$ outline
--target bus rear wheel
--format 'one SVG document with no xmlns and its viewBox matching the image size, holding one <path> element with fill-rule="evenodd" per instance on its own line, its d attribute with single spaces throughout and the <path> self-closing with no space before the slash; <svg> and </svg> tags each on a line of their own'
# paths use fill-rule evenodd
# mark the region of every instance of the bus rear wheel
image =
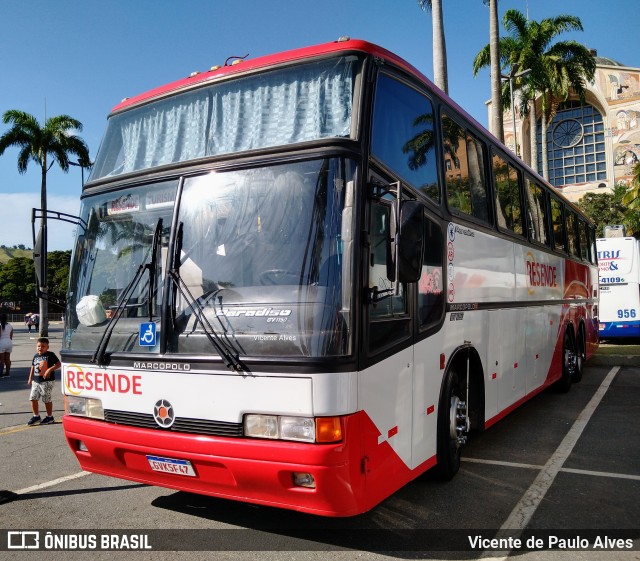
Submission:
<svg viewBox="0 0 640 561">
<path fill-rule="evenodd" d="M 565 331 L 563 343 L 562 366 L 562 375 L 556 384 L 556 389 L 562 393 L 568 392 L 571 386 L 577 366 L 577 355 L 573 339 L 571 335 L 568 331 Z"/>
<path fill-rule="evenodd" d="M 584 332 L 582 326 L 579 331 L 575 347 L 576 353 L 576 365 L 575 369 L 572 374 L 572 382 L 576 383 L 580 382 L 583 376 L 584 366 L 586 358 L 586 344 Z"/>
<path fill-rule="evenodd" d="M 449 480 L 459 471 L 461 457 L 461 447 L 465 443 L 469 429 L 469 425 L 466 402 L 464 400 L 464 394 L 460 385 L 456 370 L 451 370 L 446 379 L 441 398 L 438 421 L 437 448 L 437 457 L 438 463 L 436 472 L 440 479 Z"/>
</svg>

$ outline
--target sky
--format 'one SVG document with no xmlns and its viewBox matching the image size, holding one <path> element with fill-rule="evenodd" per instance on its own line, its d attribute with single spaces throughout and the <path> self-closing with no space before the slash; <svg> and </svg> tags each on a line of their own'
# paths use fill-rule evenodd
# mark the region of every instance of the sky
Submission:
<svg viewBox="0 0 640 561">
<path fill-rule="evenodd" d="M 11 108 L 26 111 L 44 123 L 45 116 L 67 114 L 84 124 L 80 135 L 88 145 L 92 161 L 98 149 L 110 110 L 123 99 L 223 63 L 230 55 L 256 57 L 285 50 L 332 41 L 344 35 L 376 43 L 407 60 L 429 78 L 433 79 L 431 14 L 420 9 L 416 0 L 129 0 L 0 0 L 0 115 Z M 534 21 L 567 13 L 581 18 L 585 32 L 564 33 L 559 39 L 573 39 L 627 66 L 640 67 L 640 49 L 637 38 L 640 2 L 630 0 L 499 0 L 499 20 L 508 9 L 518 9 Z M 485 127 L 489 126 L 486 103 L 490 96 L 490 77 L 487 69 L 473 77 L 472 59 L 489 42 L 489 12 L 481 0 L 442 0 L 448 61 L 449 95 Z M 40 206 L 40 169 L 33 161 L 22 176 L 17 169 L 18 150 L 10 147 L 0 158 L 0 245 L 32 247 L 31 208 Z M 71 167 L 66 175 L 55 165 L 47 175 L 48 209 L 74 214 L 79 213 L 82 179 L 80 168 Z M 49 251 L 73 248 L 73 227 L 57 221 L 49 225 Z M 0 135 L 10 128 L 0 121 Z"/>
</svg>

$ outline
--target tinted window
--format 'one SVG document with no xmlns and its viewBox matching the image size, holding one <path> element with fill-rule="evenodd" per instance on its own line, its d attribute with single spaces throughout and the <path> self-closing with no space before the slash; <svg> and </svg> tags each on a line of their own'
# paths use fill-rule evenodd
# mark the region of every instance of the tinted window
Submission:
<svg viewBox="0 0 640 561">
<path fill-rule="evenodd" d="M 493 174 L 496 198 L 497 222 L 500 228 L 507 229 L 522 236 L 523 232 L 520 190 L 517 171 L 498 155 L 494 155 L 493 160 Z"/>
<path fill-rule="evenodd" d="M 525 177 L 525 191 L 527 210 L 527 223 L 530 239 L 541 244 L 548 245 L 546 216 L 545 191 L 538 185 Z"/>
<path fill-rule="evenodd" d="M 425 221 L 424 245 L 422 275 L 418 283 L 418 312 L 420 327 L 426 328 L 439 322 L 444 309 L 443 270 L 443 236 L 442 231 L 438 224 L 427 217 Z"/>
<path fill-rule="evenodd" d="M 368 274 L 369 280 L 369 288 L 372 294 L 377 294 L 377 299 L 369 303 L 369 318 L 370 322 L 369 341 L 369 350 L 373 353 L 378 352 L 410 334 L 410 319 L 408 315 L 408 310 L 405 284 L 400 284 L 397 295 L 394 291 L 394 284 L 388 275 L 392 261 L 391 256 L 391 215 L 392 207 L 389 201 L 373 201 L 370 210 L 370 233 L 369 266 Z"/>
<path fill-rule="evenodd" d="M 554 197 L 551 197 L 551 208 L 552 230 L 553 228 L 552 236 L 554 248 L 562 251 L 566 251 L 565 232 L 565 227 L 562 203 Z"/>
<path fill-rule="evenodd" d="M 484 145 L 463 127 L 445 115 L 443 115 L 442 122 L 443 129 L 445 172 L 448 204 L 450 208 L 472 216 L 484 222 L 489 222 L 486 179 L 484 169 Z"/>
<path fill-rule="evenodd" d="M 433 108 L 429 99 L 409 86 L 383 74 L 378 77 L 375 98 L 372 140 L 372 154 L 404 180 L 435 201 L 440 199 L 437 180 L 437 171 L 435 157 L 435 139 L 433 123 Z"/>
<path fill-rule="evenodd" d="M 579 233 L 580 253 L 582 260 L 589 260 L 589 242 L 587 236 L 587 226 L 585 222 L 579 219 L 578 226 Z"/>
<path fill-rule="evenodd" d="M 567 209 L 566 214 L 567 236 L 567 240 L 568 244 L 569 252 L 572 256 L 579 257 L 579 249 L 577 233 L 577 218 L 574 212 Z"/>
</svg>

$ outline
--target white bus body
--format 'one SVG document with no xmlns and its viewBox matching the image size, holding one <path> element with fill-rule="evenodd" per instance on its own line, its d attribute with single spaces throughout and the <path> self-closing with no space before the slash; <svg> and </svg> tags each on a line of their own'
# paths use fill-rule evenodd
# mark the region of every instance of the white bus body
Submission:
<svg viewBox="0 0 640 561">
<path fill-rule="evenodd" d="M 599 323 L 599 333 L 601 338 L 629 338 L 640 337 L 640 241 L 632 237 L 597 238 L 597 246 L 600 292 Z"/>
</svg>

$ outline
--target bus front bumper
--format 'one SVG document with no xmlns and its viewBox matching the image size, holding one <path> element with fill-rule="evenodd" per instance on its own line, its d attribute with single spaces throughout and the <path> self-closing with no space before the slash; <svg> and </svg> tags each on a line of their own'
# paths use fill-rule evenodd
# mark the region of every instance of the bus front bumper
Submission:
<svg viewBox="0 0 640 561">
<path fill-rule="evenodd" d="M 364 478 L 361 468 L 362 451 L 346 444 L 349 433 L 357 433 L 358 414 L 345 417 L 344 441 L 336 444 L 311 444 L 286 441 L 203 436 L 118 425 L 96 420 L 67 415 L 63 417 L 65 435 L 83 470 L 105 475 L 188 492 L 289 509 L 326 516 L 351 516 L 367 510 L 364 499 Z M 155 471 L 148 456 L 190 464 L 190 476 L 177 469 L 173 472 Z M 294 474 L 310 474 L 315 482 L 314 489 L 294 483 Z"/>
</svg>

